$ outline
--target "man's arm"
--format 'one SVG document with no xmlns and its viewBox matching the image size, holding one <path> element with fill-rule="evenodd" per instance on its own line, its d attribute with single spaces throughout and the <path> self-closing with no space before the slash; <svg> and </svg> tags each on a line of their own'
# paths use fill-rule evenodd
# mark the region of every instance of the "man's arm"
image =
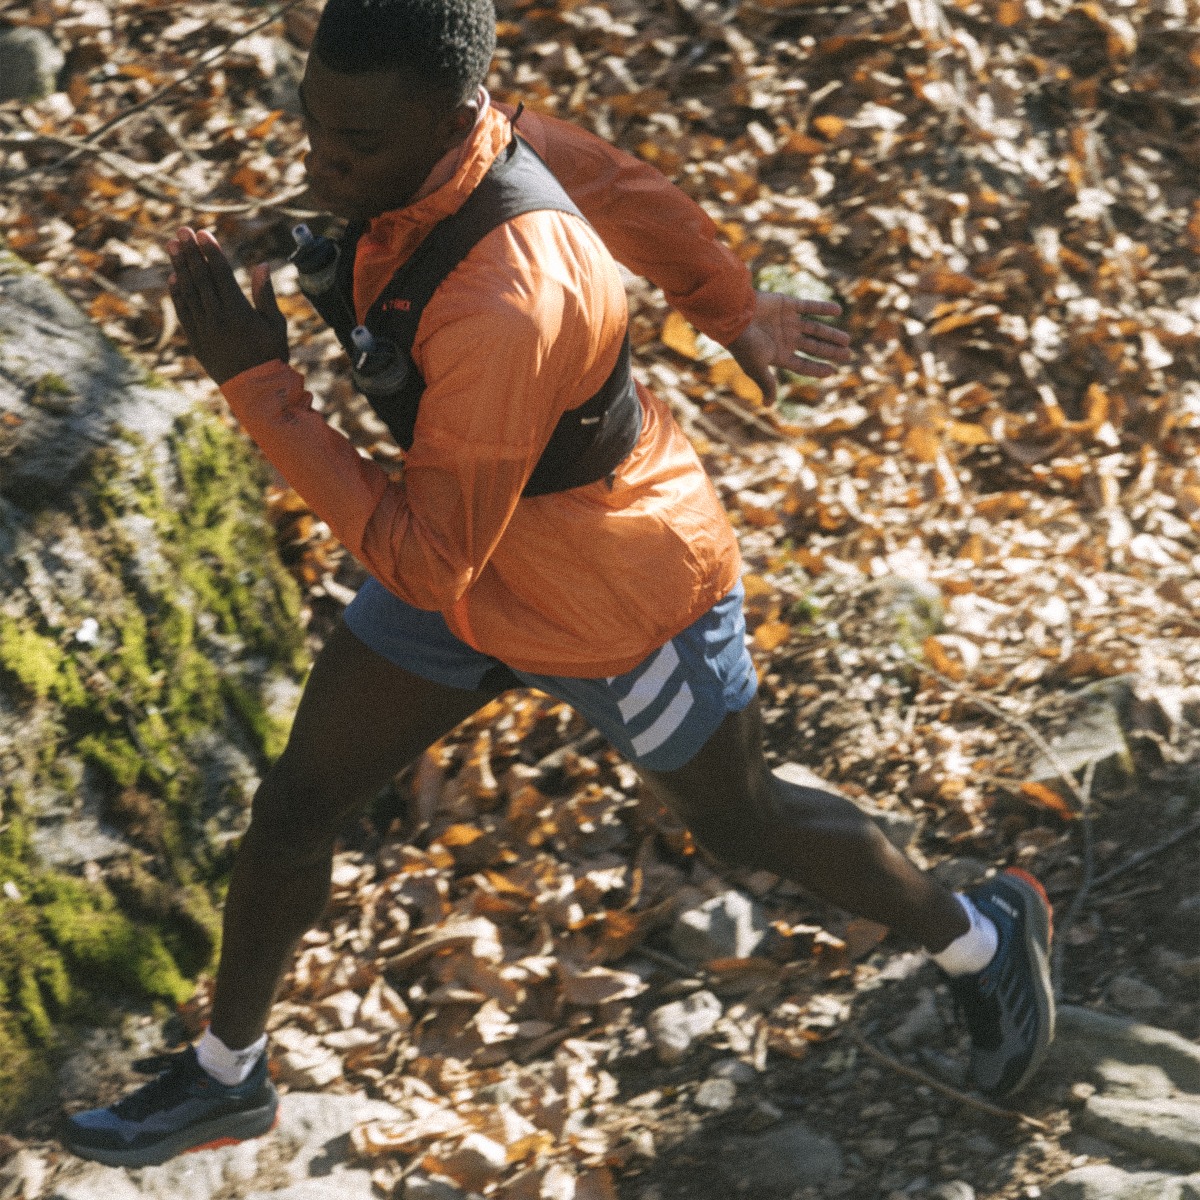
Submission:
<svg viewBox="0 0 1200 1200">
<path fill-rule="evenodd" d="M 816 378 L 832 376 L 850 357 L 848 334 L 808 317 L 837 317 L 841 306 L 825 301 L 793 299 L 755 291 L 747 266 L 721 241 L 716 225 L 703 210 L 652 166 L 571 123 L 534 112 L 522 113 L 519 131 L 544 160 L 618 261 L 662 289 L 668 302 L 702 332 L 728 348 L 746 373 L 762 388 L 767 404 L 776 396 L 775 369 L 784 368 Z M 510 106 L 498 106 L 511 116 Z"/>
</svg>

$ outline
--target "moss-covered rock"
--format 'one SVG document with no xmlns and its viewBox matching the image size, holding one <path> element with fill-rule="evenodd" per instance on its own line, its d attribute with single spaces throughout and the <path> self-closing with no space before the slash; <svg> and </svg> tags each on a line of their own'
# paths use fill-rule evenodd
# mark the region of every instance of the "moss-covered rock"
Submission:
<svg viewBox="0 0 1200 1200">
<path fill-rule="evenodd" d="M 245 823 L 254 776 L 281 750 L 306 661 L 298 589 L 276 555 L 272 530 L 262 514 L 264 464 L 216 406 L 195 408 L 172 389 L 151 385 L 48 282 L 0 251 L 0 417 L 0 559 L 0 1119 L 12 1115 L 45 1077 L 64 1030 L 126 1002 L 177 1004 L 216 953 L 220 931 L 213 899 L 224 887 L 231 839 Z"/>
</svg>

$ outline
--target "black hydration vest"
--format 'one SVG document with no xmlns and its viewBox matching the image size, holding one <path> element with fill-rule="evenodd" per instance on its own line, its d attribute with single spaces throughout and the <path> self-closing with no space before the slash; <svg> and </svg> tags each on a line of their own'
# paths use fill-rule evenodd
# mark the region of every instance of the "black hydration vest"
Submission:
<svg viewBox="0 0 1200 1200">
<path fill-rule="evenodd" d="M 426 385 L 410 355 L 423 309 L 441 283 L 483 237 L 503 223 L 530 211 L 553 210 L 583 216 L 536 153 L 515 134 L 463 205 L 431 230 L 373 303 L 363 323 L 375 339 L 393 343 L 400 358 L 400 369 L 389 373 L 390 385 L 382 394 L 356 373 L 356 384 L 403 450 L 411 448 L 419 404 Z M 561 417 L 521 494 L 526 497 L 568 490 L 609 477 L 632 449 L 641 433 L 642 411 L 632 377 L 629 336 L 627 331 L 615 366 L 598 393 Z M 353 299 L 353 271 L 356 245 L 366 226 L 357 221 L 348 226 L 340 244 L 331 284 L 319 290 L 307 285 L 302 273 L 301 286 L 318 312 L 333 329 L 355 363 L 361 358 L 350 335 L 357 324 Z"/>
</svg>

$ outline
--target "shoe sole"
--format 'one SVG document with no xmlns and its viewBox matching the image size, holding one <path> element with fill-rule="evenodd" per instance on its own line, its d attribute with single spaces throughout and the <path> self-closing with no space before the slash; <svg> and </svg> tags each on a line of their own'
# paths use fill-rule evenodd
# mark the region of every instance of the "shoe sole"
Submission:
<svg viewBox="0 0 1200 1200">
<path fill-rule="evenodd" d="M 1019 868 L 1010 868 L 1002 874 L 1017 885 L 1024 916 L 1024 944 L 1041 987 L 1035 989 L 1039 1021 L 1039 1036 L 1029 1063 L 1019 1078 L 1002 1092 L 993 1093 L 994 1098 L 1006 1098 L 1014 1095 L 1022 1089 L 1040 1066 L 1054 1037 L 1056 1019 L 1049 962 L 1049 948 L 1051 943 L 1053 924 L 1052 909 L 1043 887 L 1037 879 Z"/>
<path fill-rule="evenodd" d="M 79 1157 L 116 1167 L 142 1167 L 159 1165 L 181 1154 L 233 1145 L 269 1133 L 278 1123 L 278 1099 L 262 1107 L 230 1114 L 188 1127 L 151 1145 L 123 1150 L 82 1145 L 64 1139 L 65 1146 Z"/>
</svg>

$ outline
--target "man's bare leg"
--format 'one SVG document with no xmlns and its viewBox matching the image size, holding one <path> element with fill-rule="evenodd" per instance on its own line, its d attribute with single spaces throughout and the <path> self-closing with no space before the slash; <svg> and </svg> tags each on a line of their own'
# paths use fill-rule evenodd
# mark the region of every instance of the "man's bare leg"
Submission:
<svg viewBox="0 0 1200 1200">
<path fill-rule="evenodd" d="M 399 668 L 366 647 L 343 625 L 339 625 L 323 648 L 307 682 L 285 752 L 264 779 L 254 799 L 252 821 L 237 854 L 224 912 L 223 938 L 211 1023 L 212 1032 L 232 1050 L 250 1045 L 262 1035 L 273 998 L 299 938 L 318 921 L 328 902 L 334 840 L 348 814 L 375 796 L 409 762 L 489 700 L 491 694 L 458 690 L 425 680 Z"/>
<path fill-rule="evenodd" d="M 673 772 L 641 772 L 647 784 L 681 819 L 705 849 L 729 864 L 771 870 L 852 914 L 876 921 L 936 953 L 969 929 L 970 922 L 953 894 L 915 867 L 854 804 L 830 793 L 786 783 L 770 773 L 762 752 L 762 724 L 756 699 L 745 710 L 729 715 L 697 755 L 683 767 Z"/>
</svg>

